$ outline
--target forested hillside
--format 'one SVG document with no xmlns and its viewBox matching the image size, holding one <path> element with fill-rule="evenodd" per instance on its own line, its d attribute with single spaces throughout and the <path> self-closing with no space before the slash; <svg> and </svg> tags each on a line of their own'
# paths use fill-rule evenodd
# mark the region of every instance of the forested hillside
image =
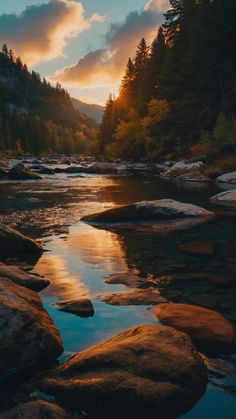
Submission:
<svg viewBox="0 0 236 419">
<path fill-rule="evenodd" d="M 100 123 L 102 119 L 102 117 L 104 110 L 104 106 L 99 105 L 95 104 L 89 104 L 75 98 L 72 98 L 71 100 L 75 109 L 81 112 L 91 118 L 95 119 L 97 123 Z"/>
<path fill-rule="evenodd" d="M 148 46 L 144 38 L 140 40 L 135 57 L 129 59 L 121 84 L 119 98 L 109 97 L 99 131 L 98 140 L 98 153 L 110 156 L 139 158 L 144 156 L 154 159 L 164 156 L 196 155 L 204 153 L 215 155 L 225 150 L 233 153 L 236 143 L 236 0 L 170 0 L 170 9 L 165 15 L 165 22 L 159 30 L 152 44 Z"/>
<path fill-rule="evenodd" d="M 4 45 L 0 54 L 0 150 L 12 154 L 37 154 L 62 153 L 66 154 L 79 153 L 89 149 L 90 143 L 95 134 L 96 122 L 78 111 L 74 109 L 69 94 L 58 84 L 55 89 L 45 79 L 41 80 L 40 75 L 34 71 L 30 72 L 22 62 L 20 58 L 14 58 L 13 52 Z"/>
</svg>

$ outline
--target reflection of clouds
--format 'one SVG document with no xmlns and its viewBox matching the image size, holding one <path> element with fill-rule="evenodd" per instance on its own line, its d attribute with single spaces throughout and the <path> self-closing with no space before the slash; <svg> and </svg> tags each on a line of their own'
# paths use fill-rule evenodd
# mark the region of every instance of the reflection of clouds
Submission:
<svg viewBox="0 0 236 419">
<path fill-rule="evenodd" d="M 125 261 L 125 254 L 118 236 L 117 234 L 108 231 L 96 229 L 86 225 L 82 225 L 79 229 L 72 230 L 69 236 L 68 240 L 65 244 L 68 248 L 69 252 L 77 255 L 87 263 L 95 265 L 95 267 L 106 271 L 123 270 L 127 268 Z"/>
<path fill-rule="evenodd" d="M 73 276 L 67 268 L 65 259 L 55 255 L 49 254 L 44 254 L 36 265 L 34 270 L 39 273 L 43 275 L 51 281 L 51 285 L 43 291 L 43 295 L 56 295 L 58 299 L 63 300 L 77 299 L 83 297 L 89 297 L 89 291 L 85 285 L 81 280 L 79 276 Z"/>
</svg>

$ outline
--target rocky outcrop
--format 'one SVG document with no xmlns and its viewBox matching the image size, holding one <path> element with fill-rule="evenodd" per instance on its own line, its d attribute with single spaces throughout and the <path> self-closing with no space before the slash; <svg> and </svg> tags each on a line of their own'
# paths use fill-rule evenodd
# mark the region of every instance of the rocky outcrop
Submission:
<svg viewBox="0 0 236 419">
<path fill-rule="evenodd" d="M 232 184 L 236 183 L 236 171 L 231 172 L 227 173 L 226 173 L 216 178 L 216 181 L 219 182 L 230 183 L 234 183 Z"/>
<path fill-rule="evenodd" d="M 7 376 L 32 365 L 56 359 L 63 352 L 63 346 L 59 332 L 48 314 L 44 309 L 40 299 L 36 293 L 13 283 L 10 279 L 0 278 L 0 328 L 1 332 L 0 337 L 0 377 Z"/>
<path fill-rule="evenodd" d="M 50 284 L 50 281 L 41 277 L 37 275 L 31 274 L 23 270 L 18 267 L 10 265 L 6 265 L 2 263 L 0 263 L 0 277 L 4 277 L 10 279 L 15 283 L 17 284 L 38 292 L 45 288 L 46 287 Z"/>
<path fill-rule="evenodd" d="M 173 327 L 189 335 L 195 343 L 197 345 L 201 348 L 213 351 L 214 352 L 236 351 L 236 330 L 231 323 L 218 312 L 198 306 L 186 304 L 163 304 L 155 308 L 154 308 L 154 312 L 160 322 L 165 325 Z"/>
<path fill-rule="evenodd" d="M 59 302 L 53 305 L 58 309 L 58 310 L 66 312 L 77 315 L 77 316 L 85 318 L 93 316 L 95 311 L 92 302 L 88 299 L 84 298 L 82 299 L 69 301 L 65 301 Z"/>
<path fill-rule="evenodd" d="M 233 204 L 231 205 L 236 205 L 236 189 L 231 190 L 225 191 L 211 197 L 210 200 L 211 202 L 218 203 L 224 205 L 228 205 Z"/>
<path fill-rule="evenodd" d="M 25 167 L 23 163 L 19 163 L 12 167 L 12 168 L 8 173 L 8 175 L 7 175 L 10 180 L 38 180 L 42 179 L 40 175 L 37 173 L 33 172 Z"/>
<path fill-rule="evenodd" d="M 74 409 L 83 409 L 94 418 L 107 417 L 137 419 L 150 418 L 174 418 L 190 409 L 203 394 L 206 388 L 207 378 L 206 368 L 202 359 L 188 336 L 172 328 L 152 325 L 142 325 L 121 333 L 105 342 L 79 353 L 54 370 L 42 380 L 41 387 L 44 391 L 57 397 L 61 402 Z"/>
<path fill-rule="evenodd" d="M 135 289 L 131 291 L 127 292 L 123 292 L 108 294 L 101 295 L 97 296 L 97 299 L 101 300 L 109 304 L 114 305 L 120 306 L 133 305 L 153 305 L 168 302 L 164 297 L 162 297 L 157 289 L 148 288 L 146 289 Z"/>
<path fill-rule="evenodd" d="M 59 419 L 71 419 L 74 417 L 69 413 L 67 412 L 59 406 L 54 403 L 51 403 L 47 401 L 39 399 L 39 400 L 32 401 L 26 402 L 6 411 L 0 413 L 0 419 Z"/>
<path fill-rule="evenodd" d="M 24 235 L 12 228 L 6 225 L 0 224 L 0 240 L 1 244 L 0 249 L 0 255 L 14 256 L 24 254 L 41 254 L 43 250 L 42 246 L 38 243 L 32 239 Z"/>
<path fill-rule="evenodd" d="M 215 217 L 213 213 L 196 205 L 180 202 L 170 199 L 161 199 L 163 200 L 148 201 L 144 201 L 115 208 L 83 217 L 81 220 L 93 224 L 113 224 L 118 223 L 122 224 L 129 223 L 139 223 L 146 222 L 174 220 L 181 219 L 198 217 L 207 219 Z"/>
</svg>

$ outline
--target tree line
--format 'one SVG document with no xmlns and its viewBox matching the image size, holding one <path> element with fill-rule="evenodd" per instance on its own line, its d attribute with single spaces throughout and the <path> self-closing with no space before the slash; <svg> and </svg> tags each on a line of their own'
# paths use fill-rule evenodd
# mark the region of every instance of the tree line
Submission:
<svg viewBox="0 0 236 419">
<path fill-rule="evenodd" d="M 134 57 L 128 60 L 118 97 L 109 96 L 97 139 L 97 154 L 106 156 L 132 158 L 146 157 L 152 159 L 168 156 L 196 155 L 206 153 L 214 155 L 225 150 L 234 151 L 236 143 L 236 0 L 170 0 L 170 7 L 164 16 L 164 21 L 151 45 L 147 45 L 145 38 L 141 39 Z"/>
<path fill-rule="evenodd" d="M 0 154 L 4 153 L 9 155 L 30 154 L 36 155 L 43 154 L 70 154 L 87 152 L 90 150 L 97 126 L 95 121 L 74 109 L 69 94 L 61 87 L 59 83 L 54 87 L 44 78 L 42 80 L 39 74 L 34 71 L 30 72 L 27 67 L 22 61 L 20 57 L 14 57 L 13 51 L 4 44 L 0 56 Z"/>
</svg>

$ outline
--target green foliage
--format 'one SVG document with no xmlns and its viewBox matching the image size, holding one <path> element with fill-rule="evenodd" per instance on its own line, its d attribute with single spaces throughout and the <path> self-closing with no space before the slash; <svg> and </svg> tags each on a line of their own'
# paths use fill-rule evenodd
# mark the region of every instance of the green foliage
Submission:
<svg viewBox="0 0 236 419">
<path fill-rule="evenodd" d="M 209 154 L 214 154 L 227 147 L 235 148 L 236 86 L 236 0 L 228 0 L 224 2 L 220 0 L 170 0 L 170 8 L 165 15 L 165 22 L 158 32 L 150 48 L 143 38 L 139 44 L 134 58 L 128 61 L 124 77 L 121 83 L 120 94 L 117 100 L 113 99 L 113 105 L 107 107 L 106 122 L 108 129 L 103 125 L 102 135 L 97 137 L 103 153 L 112 151 L 113 155 L 132 156 L 132 149 L 137 156 L 137 151 L 130 145 L 139 143 L 139 150 L 144 149 L 144 156 L 156 158 L 170 153 L 182 155 L 192 149 L 194 153 L 205 152 Z M 128 117 L 130 108 L 135 110 L 136 116 L 132 120 Z M 119 153 L 119 144 L 123 152 Z M 109 121 L 112 114 L 112 123 Z"/>
<path fill-rule="evenodd" d="M 68 94 L 58 83 L 54 89 L 45 79 L 41 80 L 40 75 L 34 71 L 29 72 L 26 65 L 24 65 L 19 57 L 15 59 L 12 51 L 8 49 L 4 44 L 0 56 L 0 151 L 6 151 L 10 154 L 40 154 L 61 153 L 65 154 L 82 153 L 89 149 L 93 138 L 95 137 L 96 124 L 94 120 L 90 119 L 74 109 Z"/>
</svg>

